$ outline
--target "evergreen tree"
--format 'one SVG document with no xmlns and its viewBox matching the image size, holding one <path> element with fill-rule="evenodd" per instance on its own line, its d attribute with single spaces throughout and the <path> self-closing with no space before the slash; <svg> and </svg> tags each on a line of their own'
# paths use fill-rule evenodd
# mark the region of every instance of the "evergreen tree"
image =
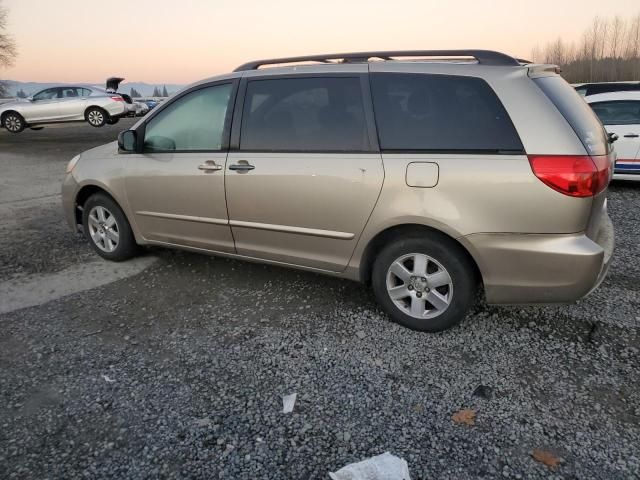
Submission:
<svg viewBox="0 0 640 480">
<path fill-rule="evenodd" d="M 154 87 L 154 88 L 152 96 L 155 97 L 160 97 L 161 95 L 161 91 L 160 93 L 158 86 Z"/>
<path fill-rule="evenodd" d="M 166 84 L 164 87 L 163 85 L 162 96 L 164 97 L 168 97 L 169 95 L 166 88 Z"/>
<path fill-rule="evenodd" d="M 130 96 L 133 98 L 138 98 L 143 96 L 133 87 L 132 87 L 130 92 Z"/>
<path fill-rule="evenodd" d="M 23 89 L 21 89 L 16 93 L 17 98 L 26 98 L 27 96 Z"/>
</svg>

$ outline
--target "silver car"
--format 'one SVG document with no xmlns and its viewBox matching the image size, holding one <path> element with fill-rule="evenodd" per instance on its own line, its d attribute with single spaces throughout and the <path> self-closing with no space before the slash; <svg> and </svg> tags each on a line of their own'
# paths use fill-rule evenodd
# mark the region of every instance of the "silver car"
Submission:
<svg viewBox="0 0 640 480">
<path fill-rule="evenodd" d="M 0 105 L 0 125 L 11 133 L 19 133 L 28 127 L 61 122 L 86 121 L 94 127 L 100 127 L 106 124 L 114 124 L 123 116 L 127 114 L 127 105 L 122 96 L 94 87 L 71 85 L 62 85 L 45 89 L 26 99 L 21 99 Z"/>
</svg>

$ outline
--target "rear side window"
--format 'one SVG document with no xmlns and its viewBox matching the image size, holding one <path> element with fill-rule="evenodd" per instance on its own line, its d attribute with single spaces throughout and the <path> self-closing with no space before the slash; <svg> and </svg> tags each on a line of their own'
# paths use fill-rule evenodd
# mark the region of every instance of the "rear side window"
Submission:
<svg viewBox="0 0 640 480">
<path fill-rule="evenodd" d="M 571 126 L 583 144 L 590 155 L 606 155 L 608 151 L 608 140 L 607 135 L 600 121 L 593 111 L 581 96 L 563 79 L 559 76 L 550 76 L 532 79 L 552 102 Z"/>
<path fill-rule="evenodd" d="M 381 149 L 389 151 L 419 151 L 522 152 L 523 148 L 514 126 L 497 96 L 485 81 L 479 78 L 443 75 L 385 73 L 371 74 L 371 81 L 376 121 Z"/>
<path fill-rule="evenodd" d="M 287 78 L 264 80 L 256 80 L 248 82 L 243 110 L 240 145 L 241 150 L 260 151 L 306 151 L 310 152 L 343 151 L 367 151 L 369 147 L 360 82 L 359 78 L 354 77 L 330 78 L 316 77 L 318 78 Z"/>
<path fill-rule="evenodd" d="M 607 102 L 602 102 L 592 103 L 591 106 L 593 110 L 604 125 L 621 125 L 640 124 L 640 101 L 609 101 Z"/>
</svg>

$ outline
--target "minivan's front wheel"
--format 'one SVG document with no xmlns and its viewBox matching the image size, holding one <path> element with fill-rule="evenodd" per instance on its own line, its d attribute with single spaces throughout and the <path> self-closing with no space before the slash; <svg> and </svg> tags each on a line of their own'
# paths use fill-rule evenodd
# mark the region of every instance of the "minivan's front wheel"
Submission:
<svg viewBox="0 0 640 480">
<path fill-rule="evenodd" d="M 440 331 L 451 327 L 463 319 L 473 302 L 476 289 L 476 283 L 474 271 L 468 259 L 457 245 L 439 238 L 413 237 L 398 240 L 386 246 L 375 259 L 372 274 L 372 284 L 377 300 L 393 320 L 402 325 L 417 330 L 433 332 Z"/>
<path fill-rule="evenodd" d="M 114 261 L 123 261 L 135 256 L 138 250 L 132 230 L 122 210 L 112 198 L 102 193 L 95 193 L 85 202 L 83 212 L 83 225 L 85 234 L 95 251 L 103 258 Z"/>
<path fill-rule="evenodd" d="M 108 119 L 107 113 L 102 109 L 98 107 L 90 107 L 85 113 L 85 119 L 91 126 L 96 127 L 100 127 L 104 126 Z"/>
<path fill-rule="evenodd" d="M 26 123 L 23 117 L 19 113 L 15 112 L 8 112 L 2 116 L 2 126 L 7 130 L 12 133 L 19 133 L 23 131 L 26 127 Z"/>
</svg>

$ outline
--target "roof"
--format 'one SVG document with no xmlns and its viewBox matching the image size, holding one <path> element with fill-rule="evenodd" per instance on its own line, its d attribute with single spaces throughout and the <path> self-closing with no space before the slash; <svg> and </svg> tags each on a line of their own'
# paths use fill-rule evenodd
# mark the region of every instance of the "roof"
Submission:
<svg viewBox="0 0 640 480">
<path fill-rule="evenodd" d="M 631 100 L 640 101 L 640 91 L 617 91 L 615 92 L 610 92 L 598 94 L 595 94 L 585 97 L 585 101 L 588 103 L 592 103 L 606 101 L 612 101 Z"/>
</svg>

